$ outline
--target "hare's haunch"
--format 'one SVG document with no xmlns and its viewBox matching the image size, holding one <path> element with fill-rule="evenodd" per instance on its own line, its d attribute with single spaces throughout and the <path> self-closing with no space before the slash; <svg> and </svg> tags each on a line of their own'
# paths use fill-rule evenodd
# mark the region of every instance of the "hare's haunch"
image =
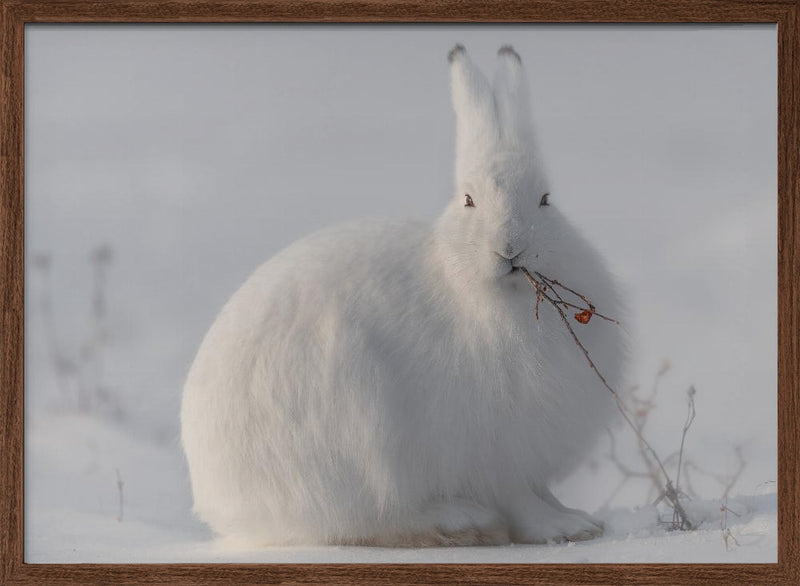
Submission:
<svg viewBox="0 0 800 586">
<path fill-rule="evenodd" d="M 557 210 L 558 193 L 548 184 L 530 118 L 528 89 L 521 58 L 511 46 L 501 47 L 493 84 L 472 64 L 464 47 L 457 45 L 449 54 L 456 127 L 455 193 L 434 225 L 395 221 L 363 221 L 328 229 L 299 240 L 263 264 L 229 300 L 204 339 L 186 381 L 181 414 L 183 444 L 190 468 L 195 511 L 218 535 L 255 546 L 274 544 L 349 544 L 395 546 L 471 545 L 589 539 L 602 533 L 602 524 L 585 513 L 562 506 L 547 487 L 573 469 L 615 414 L 615 402 L 585 362 L 555 311 L 532 318 L 536 300 L 519 266 L 556 278 L 585 293 L 607 314 L 619 317 L 623 310 L 615 285 L 598 254 Z M 597 318 L 580 327 L 581 341 L 610 384 L 620 387 L 625 343 L 620 327 Z"/>
</svg>

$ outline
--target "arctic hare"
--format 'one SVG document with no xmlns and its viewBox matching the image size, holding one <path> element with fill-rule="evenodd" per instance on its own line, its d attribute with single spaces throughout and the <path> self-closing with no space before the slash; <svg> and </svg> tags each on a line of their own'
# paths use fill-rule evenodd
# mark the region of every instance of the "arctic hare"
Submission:
<svg viewBox="0 0 800 586">
<path fill-rule="evenodd" d="M 602 524 L 586 513 L 564 507 L 548 489 L 548 484 L 570 472 L 595 442 L 615 411 L 614 401 L 596 377 L 555 311 L 543 307 L 537 320 L 534 315 L 536 295 L 517 267 L 525 266 L 587 294 L 599 309 L 618 315 L 622 307 L 614 283 L 598 254 L 558 212 L 535 143 L 521 58 L 510 46 L 500 48 L 495 83 L 491 85 L 459 44 L 449 54 L 457 133 L 454 195 L 435 225 L 396 221 L 364 221 L 327 229 L 294 243 L 261 266 L 226 304 L 202 342 L 186 382 L 181 412 L 183 445 L 188 459 L 196 514 L 223 537 L 256 546 L 272 544 L 354 544 L 384 546 L 424 546 L 523 543 L 587 539 L 602 534 Z M 619 384 L 623 363 L 623 335 L 618 326 L 596 319 L 576 330 L 598 367 L 611 385 Z"/>
</svg>

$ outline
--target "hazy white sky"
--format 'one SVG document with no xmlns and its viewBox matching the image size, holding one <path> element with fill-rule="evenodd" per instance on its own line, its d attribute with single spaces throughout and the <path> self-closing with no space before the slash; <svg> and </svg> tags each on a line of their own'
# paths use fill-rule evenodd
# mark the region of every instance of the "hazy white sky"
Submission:
<svg viewBox="0 0 800 586">
<path fill-rule="evenodd" d="M 552 199 L 587 233 L 625 283 L 633 311 L 627 324 L 636 338 L 631 381 L 648 383 L 664 357 L 675 364 L 660 403 L 665 422 L 653 424 L 653 436 L 671 440 L 681 425 L 686 387 L 697 385 L 696 445 L 745 443 L 752 452 L 751 478 L 774 479 L 776 472 L 776 28 L 768 25 L 716 26 L 583 25 L 345 26 L 27 25 L 26 30 L 26 253 L 52 253 L 57 316 L 63 343 L 77 345 L 85 330 L 91 293 L 86 253 L 98 243 L 110 243 L 116 255 L 110 275 L 110 305 L 116 335 L 104 376 L 141 420 L 175 432 L 182 379 L 202 336 L 224 301 L 257 265 L 290 242 L 320 227 L 350 218 L 380 215 L 434 219 L 450 194 L 454 140 L 446 52 L 456 42 L 464 43 L 474 59 L 489 74 L 499 45 L 513 43 L 528 68 L 540 141 L 553 178 Z M 36 315 L 26 321 L 26 391 L 29 399 L 46 395 L 48 367 Z M 42 283 L 29 271 L 26 295 L 38 296 Z"/>
</svg>

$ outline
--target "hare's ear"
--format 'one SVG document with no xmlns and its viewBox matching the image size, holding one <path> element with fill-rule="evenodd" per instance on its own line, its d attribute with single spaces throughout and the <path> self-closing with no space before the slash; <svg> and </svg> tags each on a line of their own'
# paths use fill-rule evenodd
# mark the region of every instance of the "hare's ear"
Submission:
<svg viewBox="0 0 800 586">
<path fill-rule="evenodd" d="M 452 99 L 456 117 L 456 158 L 461 163 L 465 163 L 484 154 L 495 147 L 500 137 L 500 131 L 497 118 L 494 95 L 488 80 L 472 62 L 463 46 L 458 43 L 448 54 L 451 70 Z"/>
<path fill-rule="evenodd" d="M 505 45 L 498 50 L 498 65 L 494 81 L 494 93 L 502 141 L 518 148 L 526 148 L 533 147 L 533 130 L 530 109 L 530 99 L 528 85 L 521 59 L 511 45 Z"/>
</svg>

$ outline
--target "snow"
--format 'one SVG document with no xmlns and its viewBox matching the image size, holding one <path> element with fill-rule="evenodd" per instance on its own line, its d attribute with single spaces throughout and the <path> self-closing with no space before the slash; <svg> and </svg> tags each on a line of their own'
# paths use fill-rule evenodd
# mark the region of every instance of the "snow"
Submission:
<svg viewBox="0 0 800 586">
<path fill-rule="evenodd" d="M 27 562 L 726 562 L 777 561 L 776 110 L 775 26 L 698 27 L 564 26 L 291 27 L 45 26 L 26 26 L 26 139 L 25 558 Z M 685 458 L 695 466 L 680 484 L 692 497 L 687 506 L 700 527 L 691 532 L 669 531 L 659 521 L 649 480 L 638 475 L 625 480 L 610 457 L 610 443 L 603 437 L 584 467 L 552 489 L 565 504 L 594 512 L 608 524 L 602 539 L 574 544 L 457 549 L 275 548 L 251 552 L 226 549 L 190 514 L 191 495 L 177 433 L 181 383 L 199 342 L 221 305 L 255 267 L 288 243 L 323 226 L 363 216 L 436 218 L 451 190 L 453 133 L 445 53 L 456 41 L 463 42 L 481 67 L 490 69 L 496 47 L 512 42 L 529 67 L 535 114 L 553 181 L 551 199 L 602 251 L 623 282 L 633 311 L 624 321 L 633 336 L 631 382 L 647 398 L 663 360 L 670 360 L 647 420 L 646 435 L 665 460 L 677 450 L 687 407 L 686 390 L 695 385 L 697 417 L 687 435 Z M 631 431 L 614 429 L 618 461 L 640 474 L 644 468 Z M 91 252 L 104 244 L 112 251 L 104 273 L 104 312 L 98 313 Z M 741 464 L 745 464 L 728 497 L 730 538 L 727 549 L 720 524 L 722 497 Z M 78 394 L 89 389 L 90 405 L 81 409 Z"/>
<path fill-rule="evenodd" d="M 215 542 L 207 529 L 189 515 L 190 502 L 185 465 L 178 451 L 146 441 L 138 440 L 116 427 L 89 416 L 54 414 L 42 419 L 29 432 L 26 459 L 36 463 L 36 468 L 26 472 L 36 479 L 28 494 L 38 505 L 28 509 L 26 520 L 26 562 L 70 563 L 245 562 L 280 563 L 558 563 L 694 562 L 723 563 L 777 562 L 777 500 L 774 485 L 762 487 L 760 493 L 730 498 L 727 506 L 741 516 L 729 515 L 729 527 L 738 544 L 727 551 L 720 526 L 720 502 L 708 501 L 692 502 L 691 517 L 701 522 L 699 529 L 690 532 L 670 531 L 660 522 L 655 507 L 606 509 L 597 513 L 606 524 L 606 535 L 590 542 L 540 546 L 514 545 L 499 547 L 411 549 L 348 547 L 280 547 L 249 551 L 233 550 Z M 117 470 L 123 482 L 123 509 L 120 521 Z"/>
</svg>

